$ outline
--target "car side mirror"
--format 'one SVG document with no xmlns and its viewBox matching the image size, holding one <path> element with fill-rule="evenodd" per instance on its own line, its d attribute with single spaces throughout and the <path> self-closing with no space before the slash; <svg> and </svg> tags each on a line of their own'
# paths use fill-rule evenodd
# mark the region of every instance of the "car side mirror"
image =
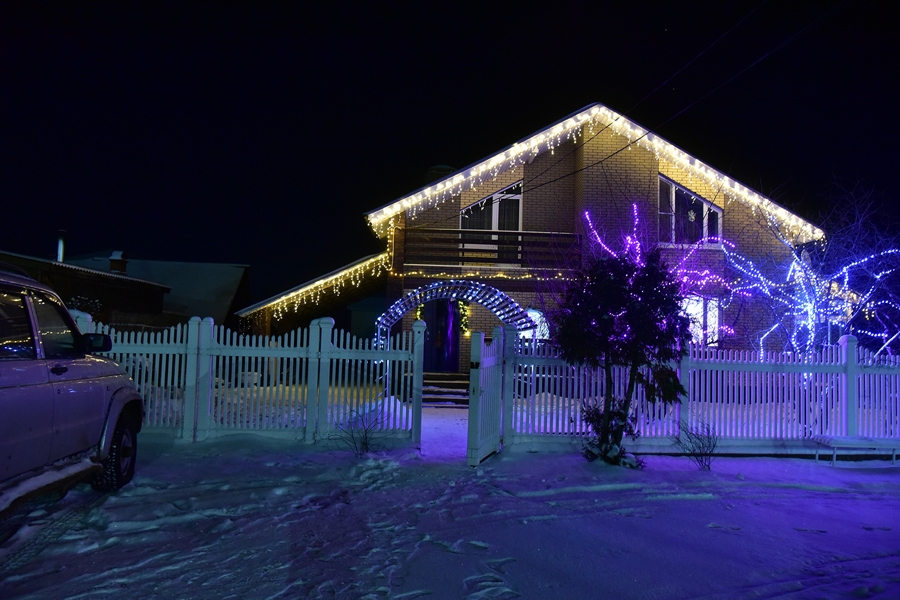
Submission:
<svg viewBox="0 0 900 600">
<path fill-rule="evenodd" d="M 82 342 L 82 348 L 84 352 L 89 354 L 103 352 L 109 352 L 112 348 L 112 341 L 110 336 L 106 334 L 101 334 L 96 333 L 92 334 L 83 334 L 81 338 Z"/>
</svg>

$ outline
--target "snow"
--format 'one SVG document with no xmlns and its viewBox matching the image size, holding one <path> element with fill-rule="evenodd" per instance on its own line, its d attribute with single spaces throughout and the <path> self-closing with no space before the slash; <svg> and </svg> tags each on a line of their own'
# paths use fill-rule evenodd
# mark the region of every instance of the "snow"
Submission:
<svg viewBox="0 0 900 600">
<path fill-rule="evenodd" d="M 14 502 L 47 486 L 100 469 L 102 470 L 100 466 L 89 458 L 83 458 L 71 463 L 60 461 L 56 468 L 52 468 L 35 477 L 27 477 L 21 476 L 0 488 L 0 514 L 7 510 Z"/>
<path fill-rule="evenodd" d="M 466 410 L 426 407 L 423 420 L 423 450 L 397 449 L 356 459 L 351 453 L 239 434 L 200 444 L 178 443 L 159 434 L 141 433 L 137 475 L 132 483 L 113 495 L 101 495 L 82 483 L 58 501 L 32 501 L 0 526 L 0 599 L 100 598 L 123 593 L 132 598 L 556 598 L 727 599 L 900 598 L 900 468 L 887 461 L 839 461 L 837 466 L 796 458 L 717 458 L 710 472 L 699 472 L 687 458 L 648 456 L 642 472 L 587 462 L 577 454 L 505 450 L 473 469 L 465 465 Z"/>
</svg>

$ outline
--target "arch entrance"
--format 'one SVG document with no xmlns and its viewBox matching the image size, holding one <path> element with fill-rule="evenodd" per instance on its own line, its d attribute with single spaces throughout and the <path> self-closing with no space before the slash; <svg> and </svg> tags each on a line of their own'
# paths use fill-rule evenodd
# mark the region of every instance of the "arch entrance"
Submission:
<svg viewBox="0 0 900 600">
<path fill-rule="evenodd" d="M 378 343 L 386 341 L 390 335 L 391 329 L 407 312 L 427 303 L 438 306 L 455 301 L 475 302 L 487 308 L 501 321 L 508 326 L 505 330 L 511 333 L 513 328 L 518 331 L 536 330 L 537 325 L 527 311 L 508 295 L 493 287 L 479 282 L 459 280 L 446 280 L 420 287 L 405 295 L 376 320 Z M 465 412 L 435 408 L 429 414 L 425 428 L 419 430 L 419 438 L 423 447 L 428 444 L 429 435 L 441 435 L 442 444 L 429 449 L 429 453 L 445 452 L 449 455 L 466 455 L 470 464 L 476 464 L 488 454 L 499 450 L 500 431 L 501 425 L 499 412 L 489 421 L 494 424 L 490 431 L 470 427 L 469 423 L 480 423 L 484 420 L 479 417 L 480 412 L 499 410 L 499 402 L 489 403 L 482 402 L 479 394 L 479 402 L 470 402 Z M 440 311 L 433 306 L 430 312 L 426 306 L 425 315 L 426 326 L 430 329 L 441 320 Z M 488 368 L 492 358 L 496 363 L 496 356 L 482 359 L 483 335 L 472 335 L 473 343 L 477 345 L 479 357 L 474 360 L 487 360 L 481 367 Z M 469 390 L 474 383 L 480 384 L 482 368 L 475 368 L 465 374 Z M 423 365 L 427 371 L 429 352 L 434 350 L 434 338 L 429 349 L 429 341 L 425 340 L 423 351 Z M 446 328 L 452 319 L 443 321 L 441 327 Z M 468 357 L 464 357 L 463 365 L 469 363 Z M 497 349 L 503 342 L 497 339 Z M 458 373 L 458 362 L 453 370 Z M 423 427 L 421 417 L 418 426 Z M 430 317 L 435 323 L 428 323 Z M 431 335 L 438 336 L 435 330 Z"/>
<path fill-rule="evenodd" d="M 518 331 L 532 330 L 537 326 L 529 314 L 513 298 L 493 287 L 480 282 L 461 280 L 448 280 L 433 283 L 416 289 L 406 295 L 396 302 L 376 320 L 378 341 L 389 338 L 391 327 L 397 323 L 406 313 L 420 305 L 433 300 L 454 300 L 479 303 L 487 308 L 505 324 L 514 326 Z"/>
</svg>

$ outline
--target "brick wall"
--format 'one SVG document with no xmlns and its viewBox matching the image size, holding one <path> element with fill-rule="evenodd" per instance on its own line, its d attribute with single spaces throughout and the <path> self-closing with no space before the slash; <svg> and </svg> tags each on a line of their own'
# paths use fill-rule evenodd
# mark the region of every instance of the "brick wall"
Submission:
<svg viewBox="0 0 900 600">
<path fill-rule="evenodd" d="M 526 231 L 557 232 L 575 232 L 575 179 L 572 175 L 576 167 L 576 147 L 574 142 L 569 141 L 562 144 L 552 152 L 546 152 L 534 158 L 532 162 L 524 165 L 524 181 L 522 229 Z"/>
<path fill-rule="evenodd" d="M 576 165 L 581 168 L 580 185 L 581 198 L 575 204 L 579 211 L 578 218 L 579 224 L 583 225 L 583 213 L 588 210 L 593 223 L 601 237 L 619 242 L 623 231 L 631 232 L 633 224 L 632 204 L 637 204 L 639 212 L 640 236 L 645 243 L 652 243 L 656 238 L 657 211 L 655 202 L 646 201 L 658 197 L 658 161 L 654 154 L 636 145 L 628 146 L 628 138 L 597 129 L 592 133 L 585 127 L 584 143 L 578 151 Z"/>
<path fill-rule="evenodd" d="M 788 259 L 790 251 L 779 243 L 766 229 L 759 215 L 746 205 L 722 193 L 710 185 L 637 145 L 629 145 L 627 138 L 596 128 L 593 132 L 586 127 L 576 142 L 567 141 L 551 152 L 544 152 L 529 163 L 503 173 L 495 179 L 417 215 L 407 223 L 410 227 L 423 226 L 458 229 L 460 210 L 520 180 L 524 180 L 522 228 L 527 231 L 574 231 L 582 234 L 587 244 L 582 214 L 587 209 L 599 234 L 614 246 L 620 246 L 623 232 L 631 232 L 633 225 L 632 203 L 638 205 L 641 241 L 648 245 L 658 242 L 658 203 L 659 175 L 663 174 L 680 185 L 722 209 L 722 236 L 736 244 L 739 252 L 765 265 Z M 772 309 L 757 301 L 745 301 L 724 307 L 720 322 L 735 328 L 736 334 L 729 343 L 730 347 L 749 348 L 751 340 L 772 323 Z M 501 322 L 482 306 L 473 303 L 470 308 L 470 330 L 489 333 Z M 721 250 L 711 249 L 697 253 L 697 259 L 705 266 L 730 278 Z M 517 291 L 509 294 L 524 306 L 537 305 L 535 293 Z M 470 347 L 467 337 L 461 340 L 460 357 L 461 368 L 468 365 Z M 667 251 L 670 264 L 684 256 L 677 248 Z M 403 328 L 411 327 L 414 318 L 410 312 L 403 320 Z"/>
</svg>

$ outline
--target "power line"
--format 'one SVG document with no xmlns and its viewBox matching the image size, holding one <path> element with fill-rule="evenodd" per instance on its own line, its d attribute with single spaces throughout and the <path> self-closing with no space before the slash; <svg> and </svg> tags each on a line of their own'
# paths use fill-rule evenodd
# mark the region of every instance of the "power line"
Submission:
<svg viewBox="0 0 900 600">
<path fill-rule="evenodd" d="M 523 194 L 557 182 L 604 163 L 686 112 L 719 90 L 737 79 L 772 55 L 785 47 L 838 9 L 855 0 L 845 0 L 821 14 L 811 22 L 729 78 L 660 123 L 654 129 L 647 129 L 644 134 L 617 150 L 595 162 L 549 180 L 526 188 L 525 186 L 558 165 L 566 158 L 608 129 L 610 125 L 605 126 L 589 138 L 585 139 L 551 165 L 535 175 L 527 182 L 523 180 Z M 638 106 L 647 100 L 689 67 L 759 10 L 768 0 L 762 2 L 674 73 L 626 111 L 622 113 L 622 117 L 632 112 Z M 438 223 L 444 223 L 452 219 L 458 218 L 458 215 L 452 215 L 428 224 L 414 226 L 409 228 L 425 227 Z"/>
</svg>

